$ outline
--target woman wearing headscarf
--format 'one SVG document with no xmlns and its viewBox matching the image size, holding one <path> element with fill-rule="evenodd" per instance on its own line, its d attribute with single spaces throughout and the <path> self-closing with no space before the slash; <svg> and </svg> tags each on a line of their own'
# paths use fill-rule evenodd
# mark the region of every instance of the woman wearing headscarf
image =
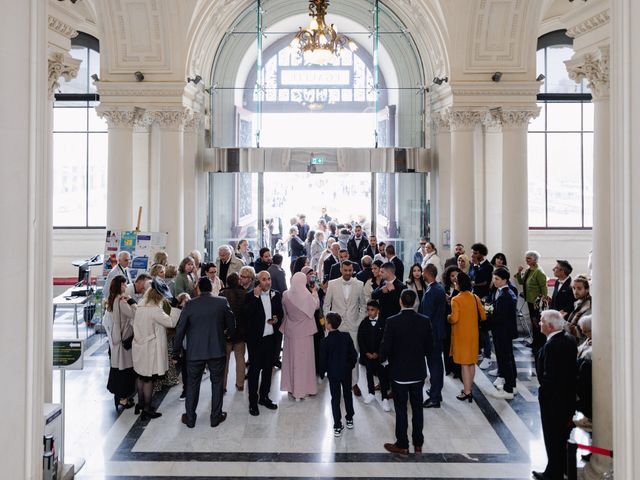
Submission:
<svg viewBox="0 0 640 480">
<path fill-rule="evenodd" d="M 283 293 L 284 319 L 280 329 L 284 336 L 284 341 L 281 380 L 281 391 L 286 391 L 298 401 L 309 395 L 315 395 L 317 390 L 314 353 L 313 336 L 317 331 L 314 314 L 319 307 L 319 298 L 314 283 L 307 288 L 307 275 L 298 271 L 292 278 L 290 289 Z"/>
</svg>

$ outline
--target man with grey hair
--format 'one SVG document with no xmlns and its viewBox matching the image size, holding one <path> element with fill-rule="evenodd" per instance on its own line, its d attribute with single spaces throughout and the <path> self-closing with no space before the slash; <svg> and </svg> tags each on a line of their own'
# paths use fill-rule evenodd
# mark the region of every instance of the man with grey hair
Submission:
<svg viewBox="0 0 640 480">
<path fill-rule="evenodd" d="M 230 245 L 221 245 L 218 249 L 218 257 L 216 260 L 216 264 L 218 271 L 218 276 L 225 286 L 227 277 L 230 273 L 235 273 L 239 274 L 240 270 L 244 265 L 243 261 L 235 256 Z"/>
<path fill-rule="evenodd" d="M 562 479 L 565 472 L 566 462 L 566 442 L 569 437 L 570 429 L 569 425 L 575 411 L 576 400 L 577 367 L 576 362 L 577 348 L 575 339 L 569 334 L 563 331 L 565 321 L 561 313 L 556 310 L 547 310 L 541 313 L 540 325 L 541 331 L 547 338 L 546 342 L 539 351 L 536 361 L 536 370 L 540 385 L 538 393 L 544 441 L 548 462 L 544 472 L 532 472 L 534 478 L 538 480 L 549 480 Z"/>
<path fill-rule="evenodd" d="M 131 254 L 127 251 L 120 251 L 117 256 L 118 261 L 117 265 L 112 268 L 109 272 L 105 280 L 105 283 L 103 287 L 103 292 L 105 292 L 105 298 L 108 297 L 109 290 L 111 281 L 117 276 L 120 275 L 124 276 L 128 285 L 132 282 L 130 275 L 128 266 L 131 260 Z"/>
<path fill-rule="evenodd" d="M 239 276 L 239 283 L 241 287 L 248 291 L 253 289 L 256 277 L 256 273 L 253 267 L 249 266 L 244 266 L 240 269 Z"/>
</svg>

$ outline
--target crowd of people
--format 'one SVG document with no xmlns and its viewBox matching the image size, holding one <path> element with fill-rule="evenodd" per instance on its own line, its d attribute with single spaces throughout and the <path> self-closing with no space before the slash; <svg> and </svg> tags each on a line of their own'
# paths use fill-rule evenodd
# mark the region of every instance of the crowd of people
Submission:
<svg viewBox="0 0 640 480">
<path fill-rule="evenodd" d="M 286 242 L 291 263 L 289 273 L 283 267 L 283 255 L 266 246 L 253 253 L 246 240 L 219 247 L 215 261 L 203 263 L 201 254 L 194 250 L 174 268 L 160 251 L 148 273 L 129 279 L 129 253 L 122 252 L 105 282 L 107 321 L 111 359 L 108 387 L 118 411 L 132 407 L 147 420 L 161 416 L 152 403 L 153 391 L 181 383 L 185 410 L 181 422 L 194 428 L 201 381 L 205 367 L 209 369 L 212 388 L 211 427 L 227 419 L 222 407 L 232 352 L 235 360 L 235 389 L 242 393 L 247 383 L 249 415 L 260 415 L 260 407 L 277 411 L 278 405 L 269 397 L 274 368 L 281 368 L 280 389 L 297 402 L 313 397 L 327 376 L 331 397 L 334 436 L 354 427 L 353 395 L 369 406 L 377 399 L 383 411 L 396 410 L 396 442 L 384 444 L 386 450 L 403 456 L 409 453 L 407 404 L 412 404 L 412 442 L 416 453 L 422 452 L 423 408 L 441 408 L 445 374 L 462 381 L 457 401 L 473 403 L 476 365 L 495 378 L 493 396 L 509 401 L 517 394 L 517 371 L 512 342 L 518 335 L 518 296 L 527 305 L 539 383 L 539 400 L 548 464 L 545 472 L 533 472 L 538 479 L 563 478 L 569 422 L 577 409 L 584 415 L 575 422 L 588 429 L 591 417 L 591 301 L 588 278 L 581 275 L 571 278 L 572 268 L 566 260 L 558 260 L 553 272 L 556 279 L 551 293 L 536 251 L 525 252 L 525 264 L 511 273 L 505 255 L 498 252 L 488 261 L 488 249 L 483 243 L 472 244 L 470 257 L 462 244 L 454 245 L 454 255 L 442 262 L 435 244 L 423 237 L 412 256 L 413 264 L 406 269 L 393 244 L 380 241 L 355 222 L 337 223 L 324 211 L 313 231 L 302 214 L 292 220 Z M 427 399 L 422 396 L 427 377 Z M 522 286 L 522 294 L 511 280 Z"/>
</svg>

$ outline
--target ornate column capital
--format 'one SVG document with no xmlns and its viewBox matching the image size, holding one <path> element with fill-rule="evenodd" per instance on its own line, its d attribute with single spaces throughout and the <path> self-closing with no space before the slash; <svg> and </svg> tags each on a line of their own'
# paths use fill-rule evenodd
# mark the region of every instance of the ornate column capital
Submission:
<svg viewBox="0 0 640 480">
<path fill-rule="evenodd" d="M 118 129 L 133 129 L 136 123 L 141 116 L 141 111 L 133 108 L 126 108 L 110 107 L 101 105 L 96 108 L 97 114 L 102 118 L 104 118 L 107 122 L 109 130 Z"/>
<path fill-rule="evenodd" d="M 76 77 L 82 60 L 75 59 L 66 53 L 52 53 L 48 59 L 48 92 L 50 100 L 54 100 L 55 92 L 60 87 L 59 80 L 62 76 L 67 82 Z"/>
<path fill-rule="evenodd" d="M 577 56 L 565 62 L 569 76 L 573 80 L 578 83 L 586 78 L 590 89 L 595 100 L 604 99 L 609 97 L 610 87 L 609 73 L 610 69 L 609 65 L 610 49 L 608 45 L 599 47 L 593 52 L 587 53 L 583 55 Z"/>
<path fill-rule="evenodd" d="M 527 107 L 516 109 L 505 109 L 501 108 L 492 109 L 487 112 L 483 118 L 483 124 L 487 132 L 494 133 L 499 133 L 506 130 L 515 130 L 519 129 L 526 130 L 531 120 L 537 117 L 540 111 L 540 107 Z"/>
<path fill-rule="evenodd" d="M 184 124 L 184 131 L 190 133 L 198 132 L 201 129 L 204 117 L 203 113 L 197 112 L 191 112 L 187 114 L 187 117 Z"/>
<path fill-rule="evenodd" d="M 181 108 L 171 109 L 148 110 L 145 114 L 152 123 L 158 125 L 158 127 L 164 130 L 175 130 L 179 131 L 183 129 L 186 120 L 188 120 L 189 116 L 188 110 L 184 107 L 179 107 Z"/>
<path fill-rule="evenodd" d="M 451 130 L 450 117 L 450 109 L 444 109 L 434 112 L 431 116 L 431 124 L 436 134 L 442 132 L 448 132 Z"/>
<path fill-rule="evenodd" d="M 450 123 L 451 131 L 467 131 L 475 129 L 475 127 L 481 124 L 483 118 L 486 113 L 486 110 L 452 110 L 450 113 Z"/>
</svg>

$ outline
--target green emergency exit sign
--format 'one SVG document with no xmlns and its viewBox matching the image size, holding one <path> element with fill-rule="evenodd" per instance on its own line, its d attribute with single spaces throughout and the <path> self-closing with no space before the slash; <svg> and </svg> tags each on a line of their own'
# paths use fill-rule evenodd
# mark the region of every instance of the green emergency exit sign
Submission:
<svg viewBox="0 0 640 480">
<path fill-rule="evenodd" d="M 311 165 L 324 165 L 325 163 L 325 157 L 321 156 L 312 156 L 311 159 Z"/>
</svg>

